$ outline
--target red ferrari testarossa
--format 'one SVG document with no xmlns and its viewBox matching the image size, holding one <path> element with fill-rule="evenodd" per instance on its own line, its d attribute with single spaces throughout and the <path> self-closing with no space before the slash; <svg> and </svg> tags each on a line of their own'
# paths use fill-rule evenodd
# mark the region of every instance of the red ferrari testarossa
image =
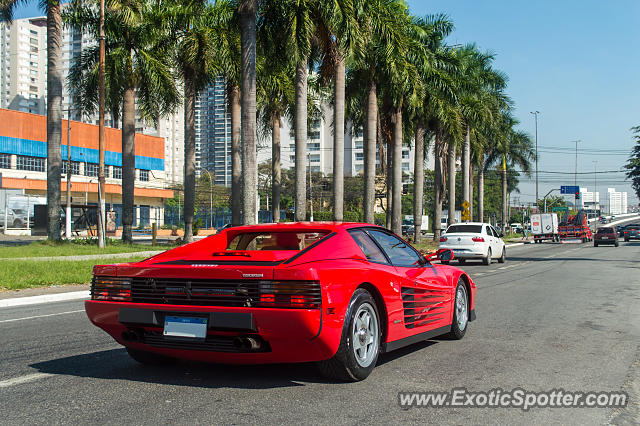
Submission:
<svg viewBox="0 0 640 426">
<path fill-rule="evenodd" d="M 375 366 L 379 354 L 443 334 L 462 339 L 470 320 L 475 319 L 476 285 L 465 272 L 454 267 L 432 263 L 405 241 L 386 229 L 369 224 L 308 222 L 230 227 L 215 235 L 135 263 L 94 266 L 90 300 L 86 300 L 86 311 L 91 321 L 123 345 L 134 359 L 143 363 L 165 362 L 175 358 L 226 363 L 268 363 L 317 362 L 325 375 L 342 380 L 361 380 L 367 377 Z M 430 257 L 449 261 L 453 253 L 447 250 Z"/>
</svg>

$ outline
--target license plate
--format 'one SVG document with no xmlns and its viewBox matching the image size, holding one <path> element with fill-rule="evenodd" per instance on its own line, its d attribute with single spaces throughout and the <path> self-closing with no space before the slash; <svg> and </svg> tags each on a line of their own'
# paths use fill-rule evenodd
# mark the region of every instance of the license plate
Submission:
<svg viewBox="0 0 640 426">
<path fill-rule="evenodd" d="M 609 237 L 602 237 L 603 240 L 605 240 L 609 239 Z"/>
<path fill-rule="evenodd" d="M 207 330 L 207 318 L 197 317 L 171 316 L 166 316 L 164 326 L 164 335 L 172 337 L 181 337 L 199 339 L 205 339 Z"/>
</svg>

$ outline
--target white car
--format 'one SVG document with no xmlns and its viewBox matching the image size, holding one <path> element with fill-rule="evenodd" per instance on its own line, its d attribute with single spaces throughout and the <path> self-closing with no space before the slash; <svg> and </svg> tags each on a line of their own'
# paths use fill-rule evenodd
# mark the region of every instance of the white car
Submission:
<svg viewBox="0 0 640 426">
<path fill-rule="evenodd" d="M 454 254 L 454 259 L 458 259 L 460 263 L 464 263 L 468 259 L 482 259 L 485 265 L 489 265 L 493 259 L 497 259 L 499 263 L 504 263 L 506 259 L 506 249 L 500 233 L 489 224 L 472 222 L 451 224 L 440 238 L 438 249 L 451 249 Z"/>
</svg>

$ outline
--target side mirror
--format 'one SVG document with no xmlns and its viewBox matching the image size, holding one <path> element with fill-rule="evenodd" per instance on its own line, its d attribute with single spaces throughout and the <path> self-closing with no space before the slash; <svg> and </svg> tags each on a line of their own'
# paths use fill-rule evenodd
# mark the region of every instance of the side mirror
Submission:
<svg viewBox="0 0 640 426">
<path fill-rule="evenodd" d="M 437 251 L 437 256 L 440 261 L 449 261 L 453 260 L 454 256 L 453 251 L 450 249 L 442 249 Z"/>
</svg>

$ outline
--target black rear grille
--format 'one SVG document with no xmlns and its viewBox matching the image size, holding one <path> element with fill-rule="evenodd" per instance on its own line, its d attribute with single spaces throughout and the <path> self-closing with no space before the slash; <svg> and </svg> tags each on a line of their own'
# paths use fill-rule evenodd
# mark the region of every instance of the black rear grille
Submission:
<svg viewBox="0 0 640 426">
<path fill-rule="evenodd" d="M 309 309 L 321 307 L 321 288 L 319 282 L 313 281 L 263 281 L 197 280 L 150 278 L 133 278 L 131 285 L 131 298 L 133 303 L 146 303 L 203 306 L 244 307 L 269 307 L 297 309 Z"/>
<path fill-rule="evenodd" d="M 443 319 L 444 309 L 442 306 L 434 306 L 444 300 L 444 296 L 439 291 L 410 287 L 401 287 L 403 303 L 405 328 L 413 328 L 423 326 L 437 321 Z"/>
<path fill-rule="evenodd" d="M 194 350 L 217 352 L 246 353 L 265 352 L 271 352 L 270 345 L 258 336 L 251 336 L 255 339 L 260 342 L 260 348 L 257 350 L 249 350 L 237 344 L 237 337 L 229 336 L 207 336 L 206 340 L 191 340 L 172 338 L 168 338 L 159 333 L 147 332 L 143 335 L 141 342 L 150 346 L 171 349 Z"/>
</svg>

